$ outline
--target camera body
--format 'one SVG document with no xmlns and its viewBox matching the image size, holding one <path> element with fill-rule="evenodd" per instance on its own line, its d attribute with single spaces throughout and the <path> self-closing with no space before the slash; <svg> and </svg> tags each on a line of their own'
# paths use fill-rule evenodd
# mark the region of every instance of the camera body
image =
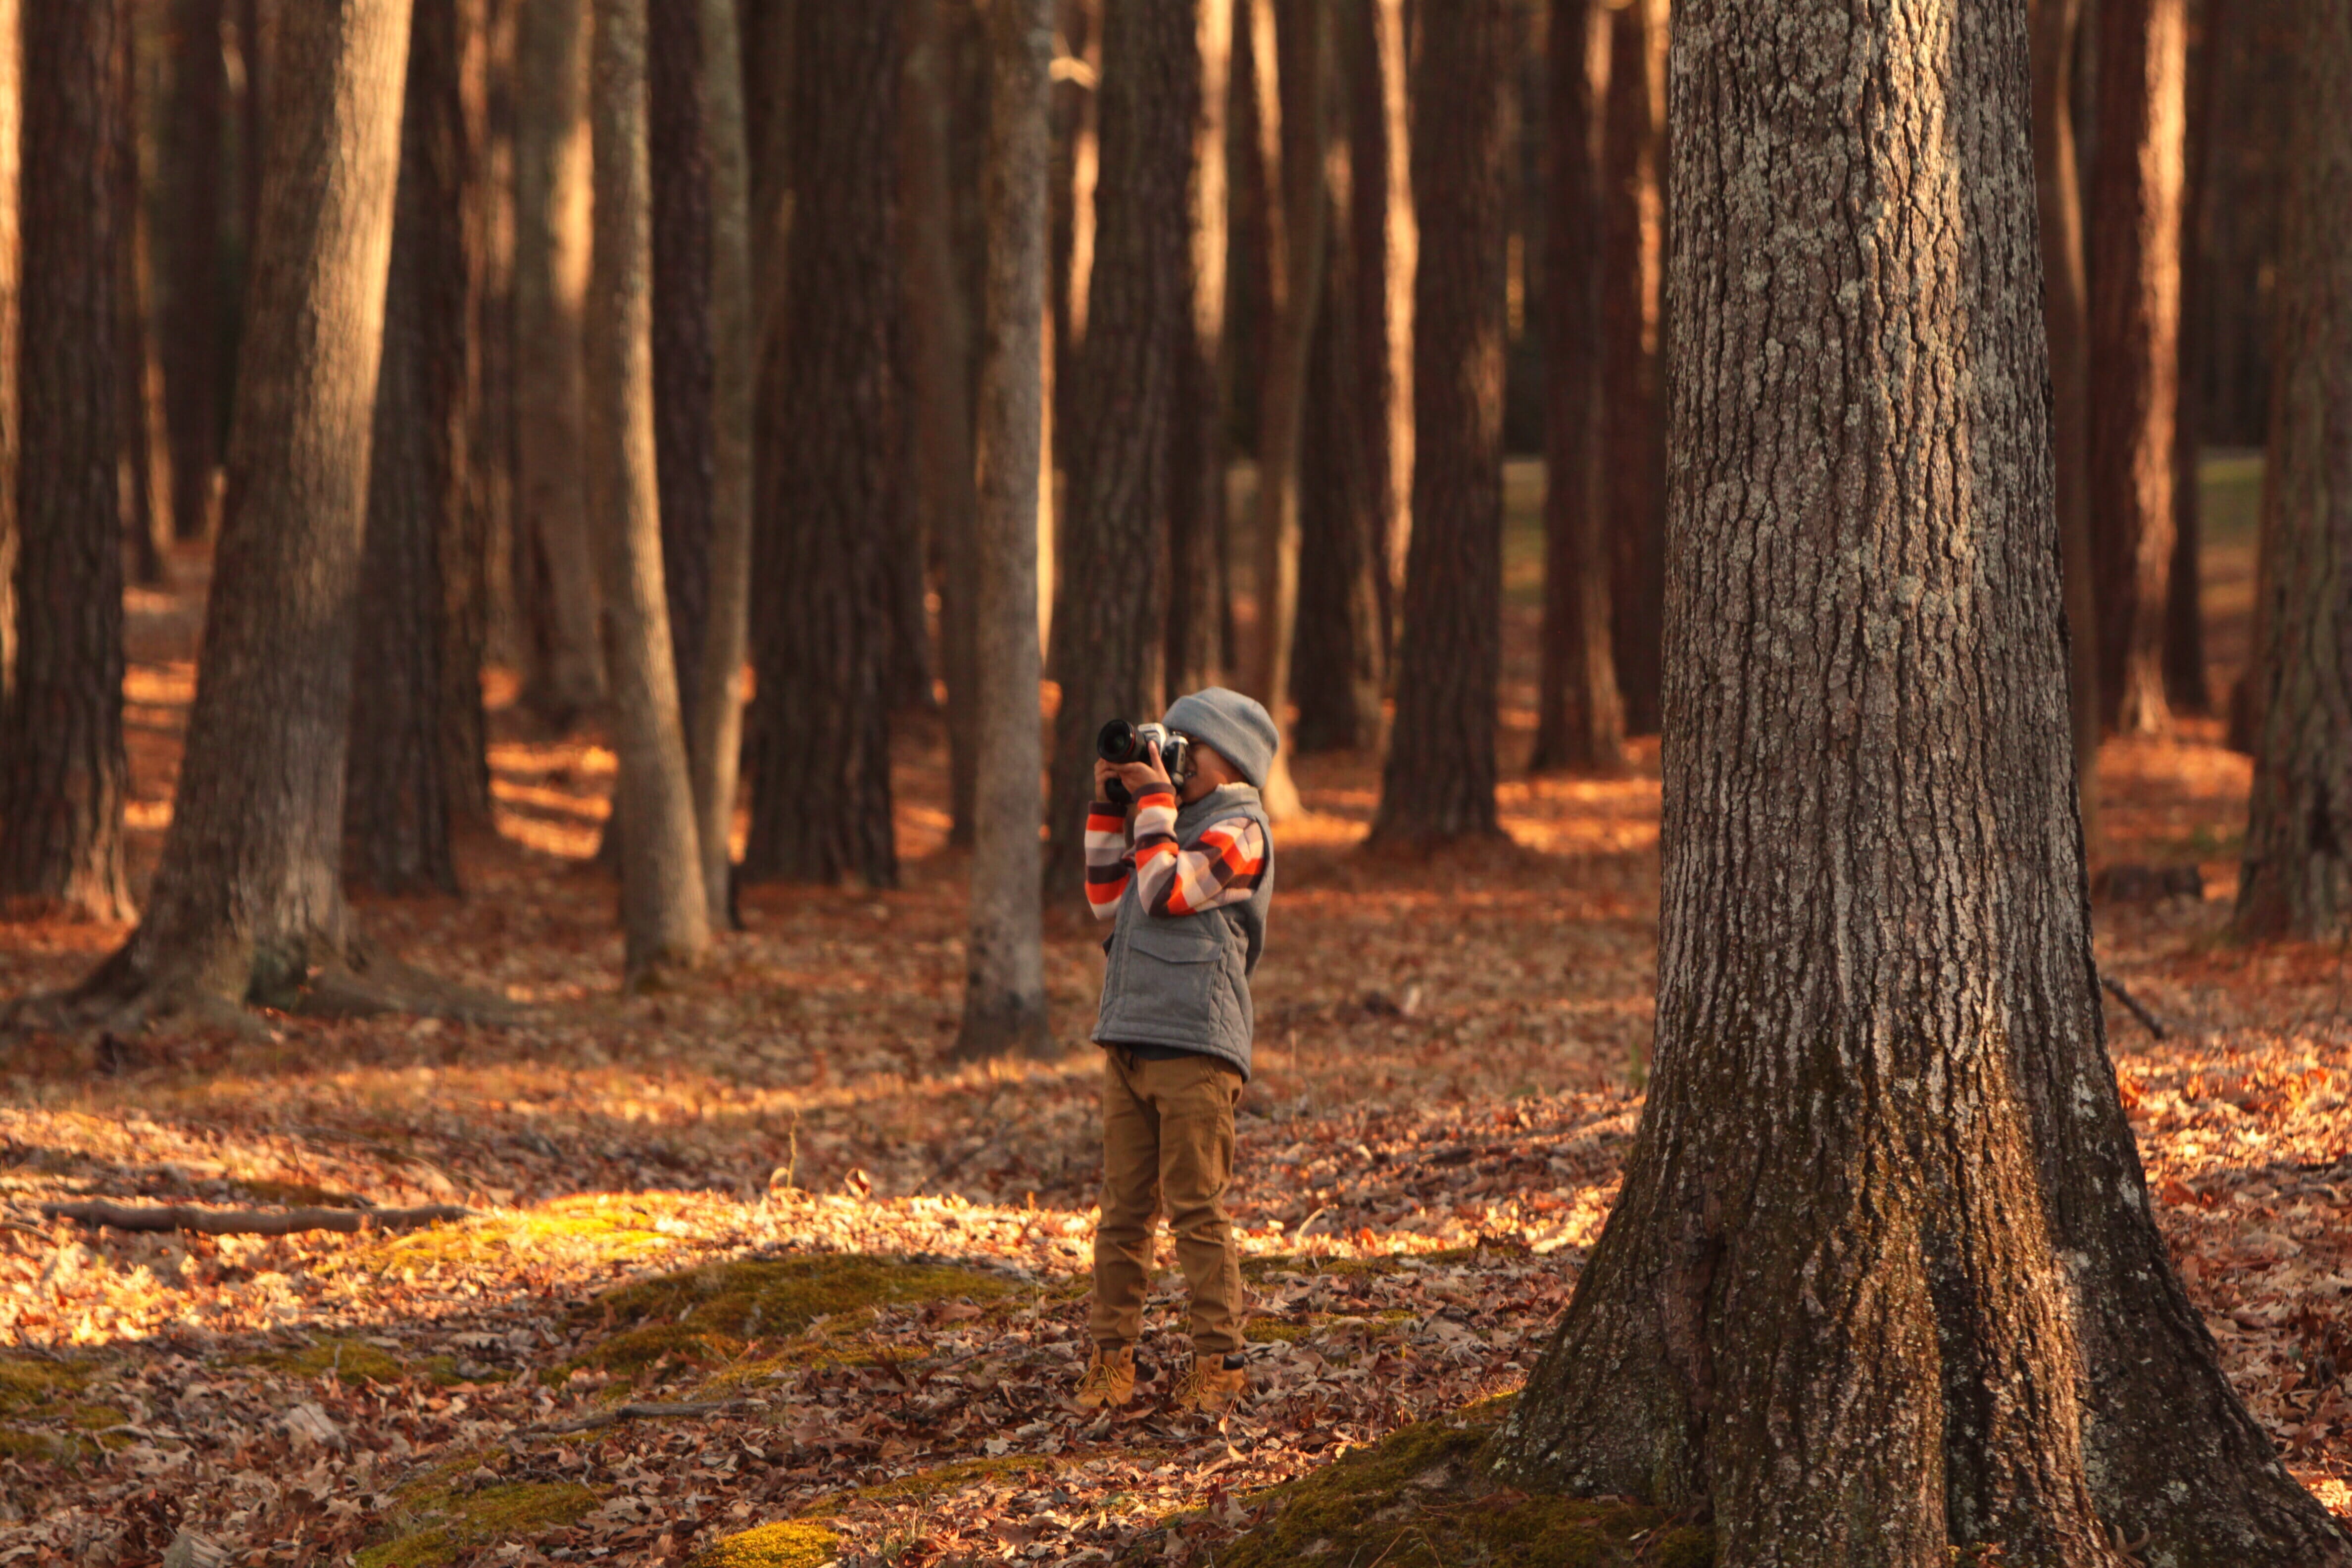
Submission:
<svg viewBox="0 0 2352 1568">
<path fill-rule="evenodd" d="M 1120 718 L 1108 721 L 1097 733 L 1097 754 L 1114 764 L 1148 762 L 1151 748 L 1157 746 L 1160 759 L 1172 784 L 1181 790 L 1191 772 L 1190 738 L 1171 732 L 1162 723 L 1151 722 L 1136 723 Z M 1112 804 L 1123 806 L 1131 803 L 1132 795 L 1121 782 L 1114 778 L 1107 782 L 1106 792 Z"/>
</svg>

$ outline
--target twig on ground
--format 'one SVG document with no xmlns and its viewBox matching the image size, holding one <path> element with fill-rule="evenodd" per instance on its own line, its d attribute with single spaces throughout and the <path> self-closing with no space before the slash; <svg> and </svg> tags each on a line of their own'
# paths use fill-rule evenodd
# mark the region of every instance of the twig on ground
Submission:
<svg viewBox="0 0 2352 1568">
<path fill-rule="evenodd" d="M 2101 986 L 2120 1001 L 2150 1033 L 2154 1039 L 2162 1040 L 2168 1037 L 2168 1030 L 2160 1019 L 2130 994 L 2121 982 L 2110 976 L 2101 975 L 2100 980 Z"/>
<path fill-rule="evenodd" d="M 206 1208 L 191 1205 L 132 1205 L 100 1201 L 42 1204 L 41 1212 L 46 1217 L 68 1219 L 83 1225 L 135 1232 L 192 1231 L 203 1234 L 278 1236 L 320 1230 L 355 1233 L 372 1229 L 406 1229 L 475 1217 L 475 1211 L 460 1205 L 445 1205 L 403 1209 L 310 1207 L 271 1211 Z"/>
<path fill-rule="evenodd" d="M 575 1420 L 537 1429 L 522 1435 L 532 1439 L 542 1439 L 599 1428 L 632 1419 L 688 1418 L 751 1408 L 751 1401 L 739 1400 L 688 1402 L 631 1402 Z"/>
</svg>

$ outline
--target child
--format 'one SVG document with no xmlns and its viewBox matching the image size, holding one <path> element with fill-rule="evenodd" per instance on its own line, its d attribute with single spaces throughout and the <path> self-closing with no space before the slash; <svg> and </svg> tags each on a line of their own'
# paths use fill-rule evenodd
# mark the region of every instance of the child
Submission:
<svg viewBox="0 0 2352 1568">
<path fill-rule="evenodd" d="M 1164 1202 L 1190 1289 L 1193 1364 L 1174 1394 L 1179 1411 L 1220 1413 L 1244 1393 L 1242 1280 L 1223 1198 L 1232 1171 L 1236 1101 L 1251 1070 L 1251 974 L 1261 953 L 1273 888 L 1271 838 L 1258 793 L 1278 742 L 1274 721 L 1256 700 L 1213 687 L 1179 699 L 1162 720 L 1168 731 L 1191 740 L 1192 770 L 1179 793 L 1154 748 L 1146 763 L 1098 763 L 1086 836 L 1088 901 L 1097 918 L 1114 921 L 1095 1038 L 1105 1048 L 1104 1181 L 1094 1258 L 1093 1355 L 1075 1398 L 1083 1410 L 1126 1404 L 1134 1390 L 1133 1357 L 1150 1279 L 1155 1213 Z M 1126 816 L 1105 798 L 1115 776 L 1134 798 Z"/>
</svg>

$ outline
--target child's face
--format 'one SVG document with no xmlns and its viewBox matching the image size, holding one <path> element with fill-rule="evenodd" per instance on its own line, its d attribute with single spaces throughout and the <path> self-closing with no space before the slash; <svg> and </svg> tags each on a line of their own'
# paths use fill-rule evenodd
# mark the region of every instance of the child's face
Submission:
<svg viewBox="0 0 2352 1568">
<path fill-rule="evenodd" d="M 1201 799 L 1223 784 L 1239 782 L 1240 776 L 1226 759 L 1213 748 L 1195 739 L 1191 747 L 1192 769 L 1180 794 L 1180 800 L 1186 805 Z"/>
</svg>

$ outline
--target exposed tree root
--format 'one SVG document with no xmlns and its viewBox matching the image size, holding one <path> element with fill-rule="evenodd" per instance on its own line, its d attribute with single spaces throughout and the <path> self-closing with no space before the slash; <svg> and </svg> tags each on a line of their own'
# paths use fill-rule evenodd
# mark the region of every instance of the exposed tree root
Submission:
<svg viewBox="0 0 2352 1568">
<path fill-rule="evenodd" d="M 139 1232 L 186 1231 L 213 1235 L 251 1235 L 278 1237 L 319 1230 L 355 1233 L 374 1229 L 401 1230 L 471 1218 L 475 1211 L 461 1205 L 442 1205 L 402 1209 L 309 1207 L 269 1211 L 212 1209 L 192 1205 L 135 1205 L 100 1201 L 42 1204 L 40 1211 L 46 1217 L 68 1219 L 83 1225 Z"/>
</svg>

